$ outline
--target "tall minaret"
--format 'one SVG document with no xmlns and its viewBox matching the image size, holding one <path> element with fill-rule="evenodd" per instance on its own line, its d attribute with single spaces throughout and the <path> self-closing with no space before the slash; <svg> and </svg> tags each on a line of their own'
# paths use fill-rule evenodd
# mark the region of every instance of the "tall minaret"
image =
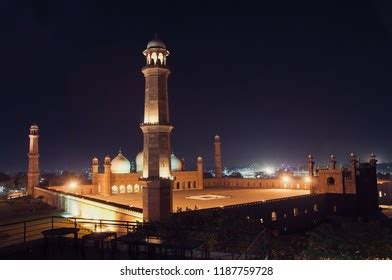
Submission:
<svg viewBox="0 0 392 280">
<path fill-rule="evenodd" d="M 313 157 L 310 153 L 308 157 L 307 167 L 309 176 L 312 177 L 314 176 L 314 168 L 315 162 Z"/>
<path fill-rule="evenodd" d="M 221 178 L 222 176 L 222 171 L 221 152 L 221 143 L 220 136 L 216 134 L 214 142 L 215 146 L 215 177 L 217 178 Z"/>
<path fill-rule="evenodd" d="M 27 177 L 28 175 L 27 186 L 27 194 L 31 196 L 34 196 L 34 187 L 39 185 L 40 170 L 39 169 L 39 147 L 38 143 L 39 135 L 39 130 L 37 125 L 33 124 L 30 128 L 30 132 L 29 136 L 30 140 L 29 142 L 28 165 L 28 170 Z"/>
<path fill-rule="evenodd" d="M 170 134 L 173 127 L 170 124 L 169 117 L 168 90 L 167 81 L 170 71 L 166 63 L 169 52 L 162 41 L 156 37 L 148 43 L 147 48 L 143 53 L 146 57 L 146 66 L 142 69 L 145 79 L 145 91 L 144 122 L 140 125 L 144 135 L 143 164 L 143 174 L 142 179 L 145 183 L 143 190 L 143 219 L 149 221 L 158 221 L 169 215 L 172 211 L 172 186 L 170 144 Z"/>
</svg>

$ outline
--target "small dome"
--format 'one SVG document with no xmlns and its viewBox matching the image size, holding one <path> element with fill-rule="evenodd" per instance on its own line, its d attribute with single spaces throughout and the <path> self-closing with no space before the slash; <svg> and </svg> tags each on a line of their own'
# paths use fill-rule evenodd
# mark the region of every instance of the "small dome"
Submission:
<svg viewBox="0 0 392 280">
<path fill-rule="evenodd" d="M 171 167 L 172 171 L 182 171 L 182 162 L 173 152 L 171 155 Z"/>
<path fill-rule="evenodd" d="M 131 165 L 128 159 L 124 157 L 120 151 L 118 155 L 111 161 L 111 172 L 119 174 L 130 173 Z"/>
<path fill-rule="evenodd" d="M 171 156 L 171 170 L 174 171 L 182 171 L 182 161 L 176 156 L 172 153 Z M 140 151 L 136 157 L 136 171 L 138 172 L 142 172 L 143 170 L 143 161 L 144 163 L 143 151 Z"/>
<path fill-rule="evenodd" d="M 152 48 L 161 48 L 166 49 L 166 45 L 158 38 L 156 37 L 150 41 L 147 45 L 147 49 Z"/>
</svg>

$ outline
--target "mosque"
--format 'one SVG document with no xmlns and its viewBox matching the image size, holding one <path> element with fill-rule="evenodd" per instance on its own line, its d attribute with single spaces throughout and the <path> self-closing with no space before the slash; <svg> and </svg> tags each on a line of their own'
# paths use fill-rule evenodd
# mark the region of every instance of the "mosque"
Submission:
<svg viewBox="0 0 392 280">
<path fill-rule="evenodd" d="M 104 160 L 104 172 L 100 173 L 99 171 L 99 160 L 95 157 L 92 161 L 92 185 L 91 194 L 101 194 L 105 196 L 118 195 L 137 192 L 141 192 L 141 186 L 139 180 L 142 176 L 144 160 L 142 151 L 136 156 L 136 172 L 131 172 L 131 162 L 124 156 L 120 150 L 117 156 L 112 161 L 108 155 Z M 177 156 L 172 153 L 170 157 L 171 170 L 173 178 L 173 190 L 178 191 L 188 189 L 203 189 L 203 165 L 201 156 L 197 160 L 197 170 L 185 170 L 185 166 L 184 159 L 180 160 Z"/>
<path fill-rule="evenodd" d="M 200 155 L 197 159 L 197 170 L 185 170 L 185 159 L 180 159 L 171 152 L 170 135 L 173 127 L 170 123 L 168 97 L 168 78 L 171 72 L 167 65 L 167 59 L 170 53 L 163 42 L 156 37 L 148 43 L 143 53 L 146 59 L 146 64 L 142 69 L 145 79 L 144 121 L 139 125 L 143 135 L 143 150 L 136 157 L 136 171 L 131 170 L 131 164 L 120 149 L 117 156 L 112 159 L 107 155 L 103 160 L 103 171 L 100 172 L 100 161 L 95 156 L 92 160 L 92 184 L 88 185 L 69 184 L 44 188 L 39 186 L 39 160 L 40 156 L 38 146 L 39 132 L 37 124 L 30 127 L 28 161 L 28 194 L 35 197 L 43 197 L 45 202 L 59 208 L 72 212 L 74 216 L 97 217 L 96 213 L 102 209 L 113 214 L 131 215 L 145 221 L 159 221 L 176 211 L 177 208 L 214 209 L 253 209 L 252 214 L 259 215 L 260 220 L 276 222 L 280 216 L 285 223 L 289 212 L 293 212 L 293 217 L 307 214 L 310 220 L 316 222 L 315 216 L 320 214 L 322 208 L 325 213 L 337 213 L 350 212 L 362 215 L 376 213 L 378 208 L 376 166 L 377 160 L 373 153 L 368 162 L 360 162 L 356 155 L 351 154 L 349 168 L 337 168 L 335 156 L 331 156 L 329 166 L 325 168 L 316 168 L 313 156 L 308 157 L 308 176 L 298 177 L 288 173 L 275 178 L 232 178 L 222 176 L 221 138 L 217 134 L 214 138 L 215 178 L 203 178 L 203 160 Z M 298 205 L 290 210 L 294 201 Z"/>
</svg>

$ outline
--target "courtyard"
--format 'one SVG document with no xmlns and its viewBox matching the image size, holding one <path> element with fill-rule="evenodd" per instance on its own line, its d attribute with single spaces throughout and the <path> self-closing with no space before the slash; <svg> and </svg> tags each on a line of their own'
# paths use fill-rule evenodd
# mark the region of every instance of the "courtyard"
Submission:
<svg viewBox="0 0 392 280">
<path fill-rule="evenodd" d="M 301 195 L 305 195 L 311 193 L 307 190 L 279 189 L 267 189 L 245 188 L 210 187 L 204 189 L 190 190 L 173 191 L 173 211 L 176 211 L 180 209 L 185 210 L 186 208 L 193 209 L 202 209 L 247 203 L 277 199 Z M 134 207 L 142 208 L 142 193 L 132 193 L 128 194 L 114 195 L 109 197 L 98 195 L 87 195 L 85 196 L 117 203 Z"/>
</svg>

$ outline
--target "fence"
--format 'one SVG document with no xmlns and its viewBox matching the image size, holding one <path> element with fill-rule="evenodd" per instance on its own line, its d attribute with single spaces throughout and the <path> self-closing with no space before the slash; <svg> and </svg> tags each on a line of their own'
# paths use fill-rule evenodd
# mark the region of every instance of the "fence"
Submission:
<svg viewBox="0 0 392 280">
<path fill-rule="evenodd" d="M 136 222 L 113 220 L 92 219 L 76 218 L 68 218 L 60 216 L 50 216 L 41 218 L 12 223 L 4 224 L 0 225 L 0 248 L 23 243 L 43 238 L 41 232 L 44 230 L 62 227 L 76 227 L 81 229 L 80 236 L 82 236 L 93 231 L 114 231 L 122 233 L 134 232 L 141 223 Z"/>
</svg>

